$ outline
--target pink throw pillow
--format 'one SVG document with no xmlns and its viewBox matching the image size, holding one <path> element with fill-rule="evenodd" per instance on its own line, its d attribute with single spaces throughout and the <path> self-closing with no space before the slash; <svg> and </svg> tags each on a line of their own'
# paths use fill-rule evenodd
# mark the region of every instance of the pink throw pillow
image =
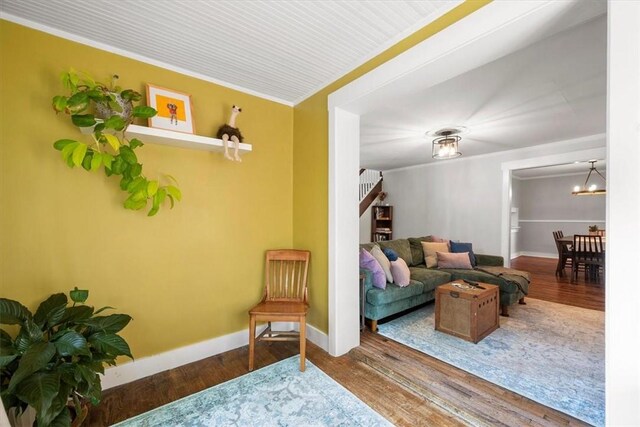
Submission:
<svg viewBox="0 0 640 427">
<path fill-rule="evenodd" d="M 405 287 L 409 285 L 410 281 L 410 272 L 409 268 L 406 263 L 402 258 L 398 257 L 398 259 L 390 262 L 391 266 L 391 272 L 395 284 L 401 287 Z"/>
<path fill-rule="evenodd" d="M 472 269 L 468 252 L 455 253 L 445 252 L 437 252 L 438 268 L 465 269 Z"/>
<path fill-rule="evenodd" d="M 369 252 L 363 248 L 360 249 L 359 260 L 360 268 L 369 269 L 372 273 L 372 286 L 382 289 L 386 289 L 386 277 L 385 273 L 379 263 Z"/>
</svg>

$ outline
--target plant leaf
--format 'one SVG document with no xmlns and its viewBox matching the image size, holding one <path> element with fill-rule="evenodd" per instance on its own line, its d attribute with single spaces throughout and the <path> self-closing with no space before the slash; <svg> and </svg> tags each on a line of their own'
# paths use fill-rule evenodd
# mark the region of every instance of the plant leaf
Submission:
<svg viewBox="0 0 640 427">
<path fill-rule="evenodd" d="M 173 209 L 174 205 L 175 204 L 174 199 L 172 195 L 168 194 L 167 196 L 170 201 L 170 208 Z"/>
<path fill-rule="evenodd" d="M 52 101 L 52 104 L 53 108 L 56 112 L 60 112 L 65 111 L 65 110 L 67 106 L 67 98 L 63 96 L 55 96 Z"/>
<path fill-rule="evenodd" d="M 58 353 L 62 356 L 73 356 L 81 354 L 89 355 L 88 345 L 86 339 L 76 331 L 70 330 L 60 337 L 54 343 Z"/>
<path fill-rule="evenodd" d="M 67 111 L 72 114 L 76 114 L 81 112 L 85 110 L 89 104 L 89 100 L 88 96 L 86 92 L 82 91 L 83 92 L 78 92 L 71 96 L 67 101 Z"/>
<path fill-rule="evenodd" d="M 18 302 L 10 299 L 0 298 L 0 324 L 16 325 L 14 324 L 22 325 L 27 318 L 31 318 L 31 314 L 27 308 Z"/>
<path fill-rule="evenodd" d="M 81 165 L 88 148 L 87 144 L 82 143 L 78 143 L 78 144 L 73 151 L 72 157 L 73 163 L 76 167 Z"/>
<path fill-rule="evenodd" d="M 138 92 L 130 89 L 128 89 L 121 92 L 120 95 L 123 99 L 130 101 L 136 102 L 141 100 L 142 99 L 142 95 Z"/>
<path fill-rule="evenodd" d="M 9 392 L 13 391 L 24 379 L 46 366 L 56 353 L 56 347 L 51 343 L 43 342 L 39 342 L 30 346 L 24 353 L 20 361 L 18 368 L 11 378 L 8 388 Z"/>
<path fill-rule="evenodd" d="M 158 190 L 159 185 L 158 181 L 154 180 L 150 181 L 149 181 L 147 185 L 147 193 L 150 197 L 155 195 Z"/>
<path fill-rule="evenodd" d="M 82 161 L 82 166 L 86 171 L 90 171 L 91 169 L 91 165 L 93 154 L 92 150 L 89 150 L 85 155 Z"/>
<path fill-rule="evenodd" d="M 108 153 L 102 153 L 102 160 L 104 165 L 107 170 L 111 170 L 113 159 L 114 159 L 112 155 Z"/>
<path fill-rule="evenodd" d="M 16 390 L 16 394 L 20 399 L 33 407 L 36 411 L 37 415 L 38 425 L 48 426 L 53 418 L 57 417 L 57 413 L 52 415 L 49 411 L 53 400 L 56 396 L 58 392 L 60 384 L 60 377 L 59 373 L 39 372 L 30 376 L 20 383 Z"/>
<path fill-rule="evenodd" d="M 135 138 L 133 138 L 129 143 L 129 147 L 130 145 L 131 149 L 136 149 L 134 148 L 140 147 L 144 145 L 139 139 Z"/>
<path fill-rule="evenodd" d="M 114 314 L 107 316 L 96 316 L 81 323 L 90 327 L 94 330 L 109 333 L 116 333 L 123 329 L 132 320 L 131 316 L 124 314 Z"/>
<path fill-rule="evenodd" d="M 132 194 L 144 189 L 145 191 L 147 187 L 147 181 L 145 178 L 141 177 L 136 177 L 127 187 L 127 191 Z M 145 197 L 146 199 L 146 194 Z"/>
<path fill-rule="evenodd" d="M 56 150 L 60 151 L 62 150 L 68 145 L 75 142 L 74 140 L 64 139 L 63 139 L 56 141 L 53 146 Z"/>
<path fill-rule="evenodd" d="M 82 115 L 78 114 L 74 114 L 71 116 L 72 122 L 75 126 L 82 127 L 90 127 L 96 124 L 96 120 L 92 114 L 84 114 Z"/>
<path fill-rule="evenodd" d="M 89 337 L 89 342 L 99 351 L 107 354 L 108 355 L 115 356 L 124 355 L 133 358 L 128 345 L 121 337 L 113 333 L 97 332 Z"/>
<path fill-rule="evenodd" d="M 176 200 L 181 201 L 181 196 L 182 198 L 181 192 L 177 187 L 170 185 L 169 184 L 166 188 L 167 193 L 169 194 L 176 199 Z"/>
<path fill-rule="evenodd" d="M 102 163 L 102 154 L 97 152 L 94 152 L 92 157 L 91 160 L 90 169 L 91 171 L 95 171 L 101 167 Z"/>
<path fill-rule="evenodd" d="M 154 116 L 158 113 L 157 112 L 154 108 L 147 106 L 137 106 L 132 109 L 132 114 L 134 117 L 145 118 L 149 118 Z"/>
<path fill-rule="evenodd" d="M 116 309 L 115 308 L 110 306 L 106 306 L 101 308 L 96 311 L 95 312 L 96 315 L 106 310 L 112 309 Z"/>
<path fill-rule="evenodd" d="M 62 148 L 61 153 L 63 160 L 68 163 L 75 149 L 80 143 L 76 141 L 70 142 L 72 143 L 67 144 Z M 72 167 L 73 163 L 71 163 Z"/>
<path fill-rule="evenodd" d="M 93 307 L 84 305 L 75 306 L 66 308 L 63 316 L 59 323 L 72 322 L 79 322 L 86 319 L 90 318 L 93 314 Z"/>
<path fill-rule="evenodd" d="M 56 397 L 52 406 L 56 406 L 56 409 L 62 405 L 61 409 L 57 416 L 53 419 L 49 425 L 49 427 L 71 427 L 71 414 L 69 410 L 66 406 L 66 402 L 71 392 L 70 388 L 66 393 L 61 389 L 59 393 Z M 60 403 L 56 404 L 55 401 L 59 401 L 65 400 L 64 404 Z"/>
<path fill-rule="evenodd" d="M 120 140 L 114 135 L 110 134 L 106 133 L 108 134 L 103 134 L 103 136 L 112 148 L 116 153 L 119 151 L 121 145 Z"/>
<path fill-rule="evenodd" d="M 142 165 L 139 163 L 137 163 L 130 166 L 129 173 L 133 178 L 140 176 L 140 175 L 142 171 Z"/>
<path fill-rule="evenodd" d="M 120 149 L 120 154 L 124 161 L 125 160 L 127 163 L 132 164 L 136 164 L 137 162 L 137 157 L 134 152 L 129 146 L 123 145 Z"/>
<path fill-rule="evenodd" d="M 55 325 L 63 317 L 67 303 L 67 298 L 65 294 L 61 293 L 57 293 L 52 295 L 40 304 L 33 318 L 36 324 L 42 328 L 48 323 L 49 327 Z"/>
<path fill-rule="evenodd" d="M 126 124 L 125 120 L 121 117 L 117 115 L 112 115 L 112 116 L 105 120 L 104 124 L 105 128 L 112 129 L 119 131 L 123 130 L 126 125 Z"/>
</svg>

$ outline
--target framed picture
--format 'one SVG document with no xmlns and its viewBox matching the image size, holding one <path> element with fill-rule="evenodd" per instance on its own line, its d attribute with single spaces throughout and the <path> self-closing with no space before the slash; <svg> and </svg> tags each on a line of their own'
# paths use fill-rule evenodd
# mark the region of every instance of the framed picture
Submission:
<svg viewBox="0 0 640 427">
<path fill-rule="evenodd" d="M 147 84 L 147 105 L 156 109 L 158 113 L 156 116 L 149 118 L 149 127 L 164 129 L 193 134 L 195 130 L 191 99 L 190 95 L 149 84 Z"/>
</svg>

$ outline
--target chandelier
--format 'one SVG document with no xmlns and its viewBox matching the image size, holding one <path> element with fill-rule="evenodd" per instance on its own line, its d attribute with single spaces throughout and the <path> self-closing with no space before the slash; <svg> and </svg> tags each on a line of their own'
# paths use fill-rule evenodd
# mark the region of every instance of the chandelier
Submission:
<svg viewBox="0 0 640 427">
<path fill-rule="evenodd" d="M 589 184 L 589 179 L 591 178 L 592 172 L 596 171 L 596 174 L 600 176 L 604 182 L 606 187 L 606 180 L 604 176 L 599 172 L 595 166 L 596 160 L 590 160 L 589 163 L 591 164 L 588 175 L 582 187 L 576 185 L 572 191 L 572 195 L 582 196 L 585 195 L 603 195 L 607 193 L 605 188 L 600 188 L 594 183 Z"/>
</svg>

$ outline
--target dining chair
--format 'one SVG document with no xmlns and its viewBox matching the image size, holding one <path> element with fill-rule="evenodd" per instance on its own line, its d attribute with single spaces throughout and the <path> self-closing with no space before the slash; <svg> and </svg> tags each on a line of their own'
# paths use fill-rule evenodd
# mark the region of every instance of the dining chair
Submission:
<svg viewBox="0 0 640 427">
<path fill-rule="evenodd" d="M 265 283 L 262 301 L 250 310 L 249 371 L 254 369 L 254 353 L 256 340 L 261 341 L 299 341 L 300 351 L 300 371 L 305 371 L 306 331 L 306 317 L 309 308 L 308 299 L 307 281 L 310 258 L 310 252 L 305 250 L 283 249 L 285 250 L 270 250 L 266 251 Z M 274 321 L 299 322 L 299 332 L 291 331 L 273 331 L 271 327 Z M 267 327 L 256 338 L 256 322 L 267 321 Z"/>
<path fill-rule="evenodd" d="M 585 279 L 599 279 L 601 270 L 604 277 L 605 261 L 604 248 L 602 242 L 602 236 L 590 235 L 574 235 L 572 255 L 572 283 L 578 276 L 578 266 L 583 263 L 585 272 Z"/>
<path fill-rule="evenodd" d="M 563 277 L 565 269 L 567 265 L 572 266 L 572 249 L 570 245 L 559 241 L 560 238 L 564 237 L 563 231 L 559 230 L 552 232 L 558 253 L 558 261 L 555 274 L 557 276 Z"/>
</svg>

